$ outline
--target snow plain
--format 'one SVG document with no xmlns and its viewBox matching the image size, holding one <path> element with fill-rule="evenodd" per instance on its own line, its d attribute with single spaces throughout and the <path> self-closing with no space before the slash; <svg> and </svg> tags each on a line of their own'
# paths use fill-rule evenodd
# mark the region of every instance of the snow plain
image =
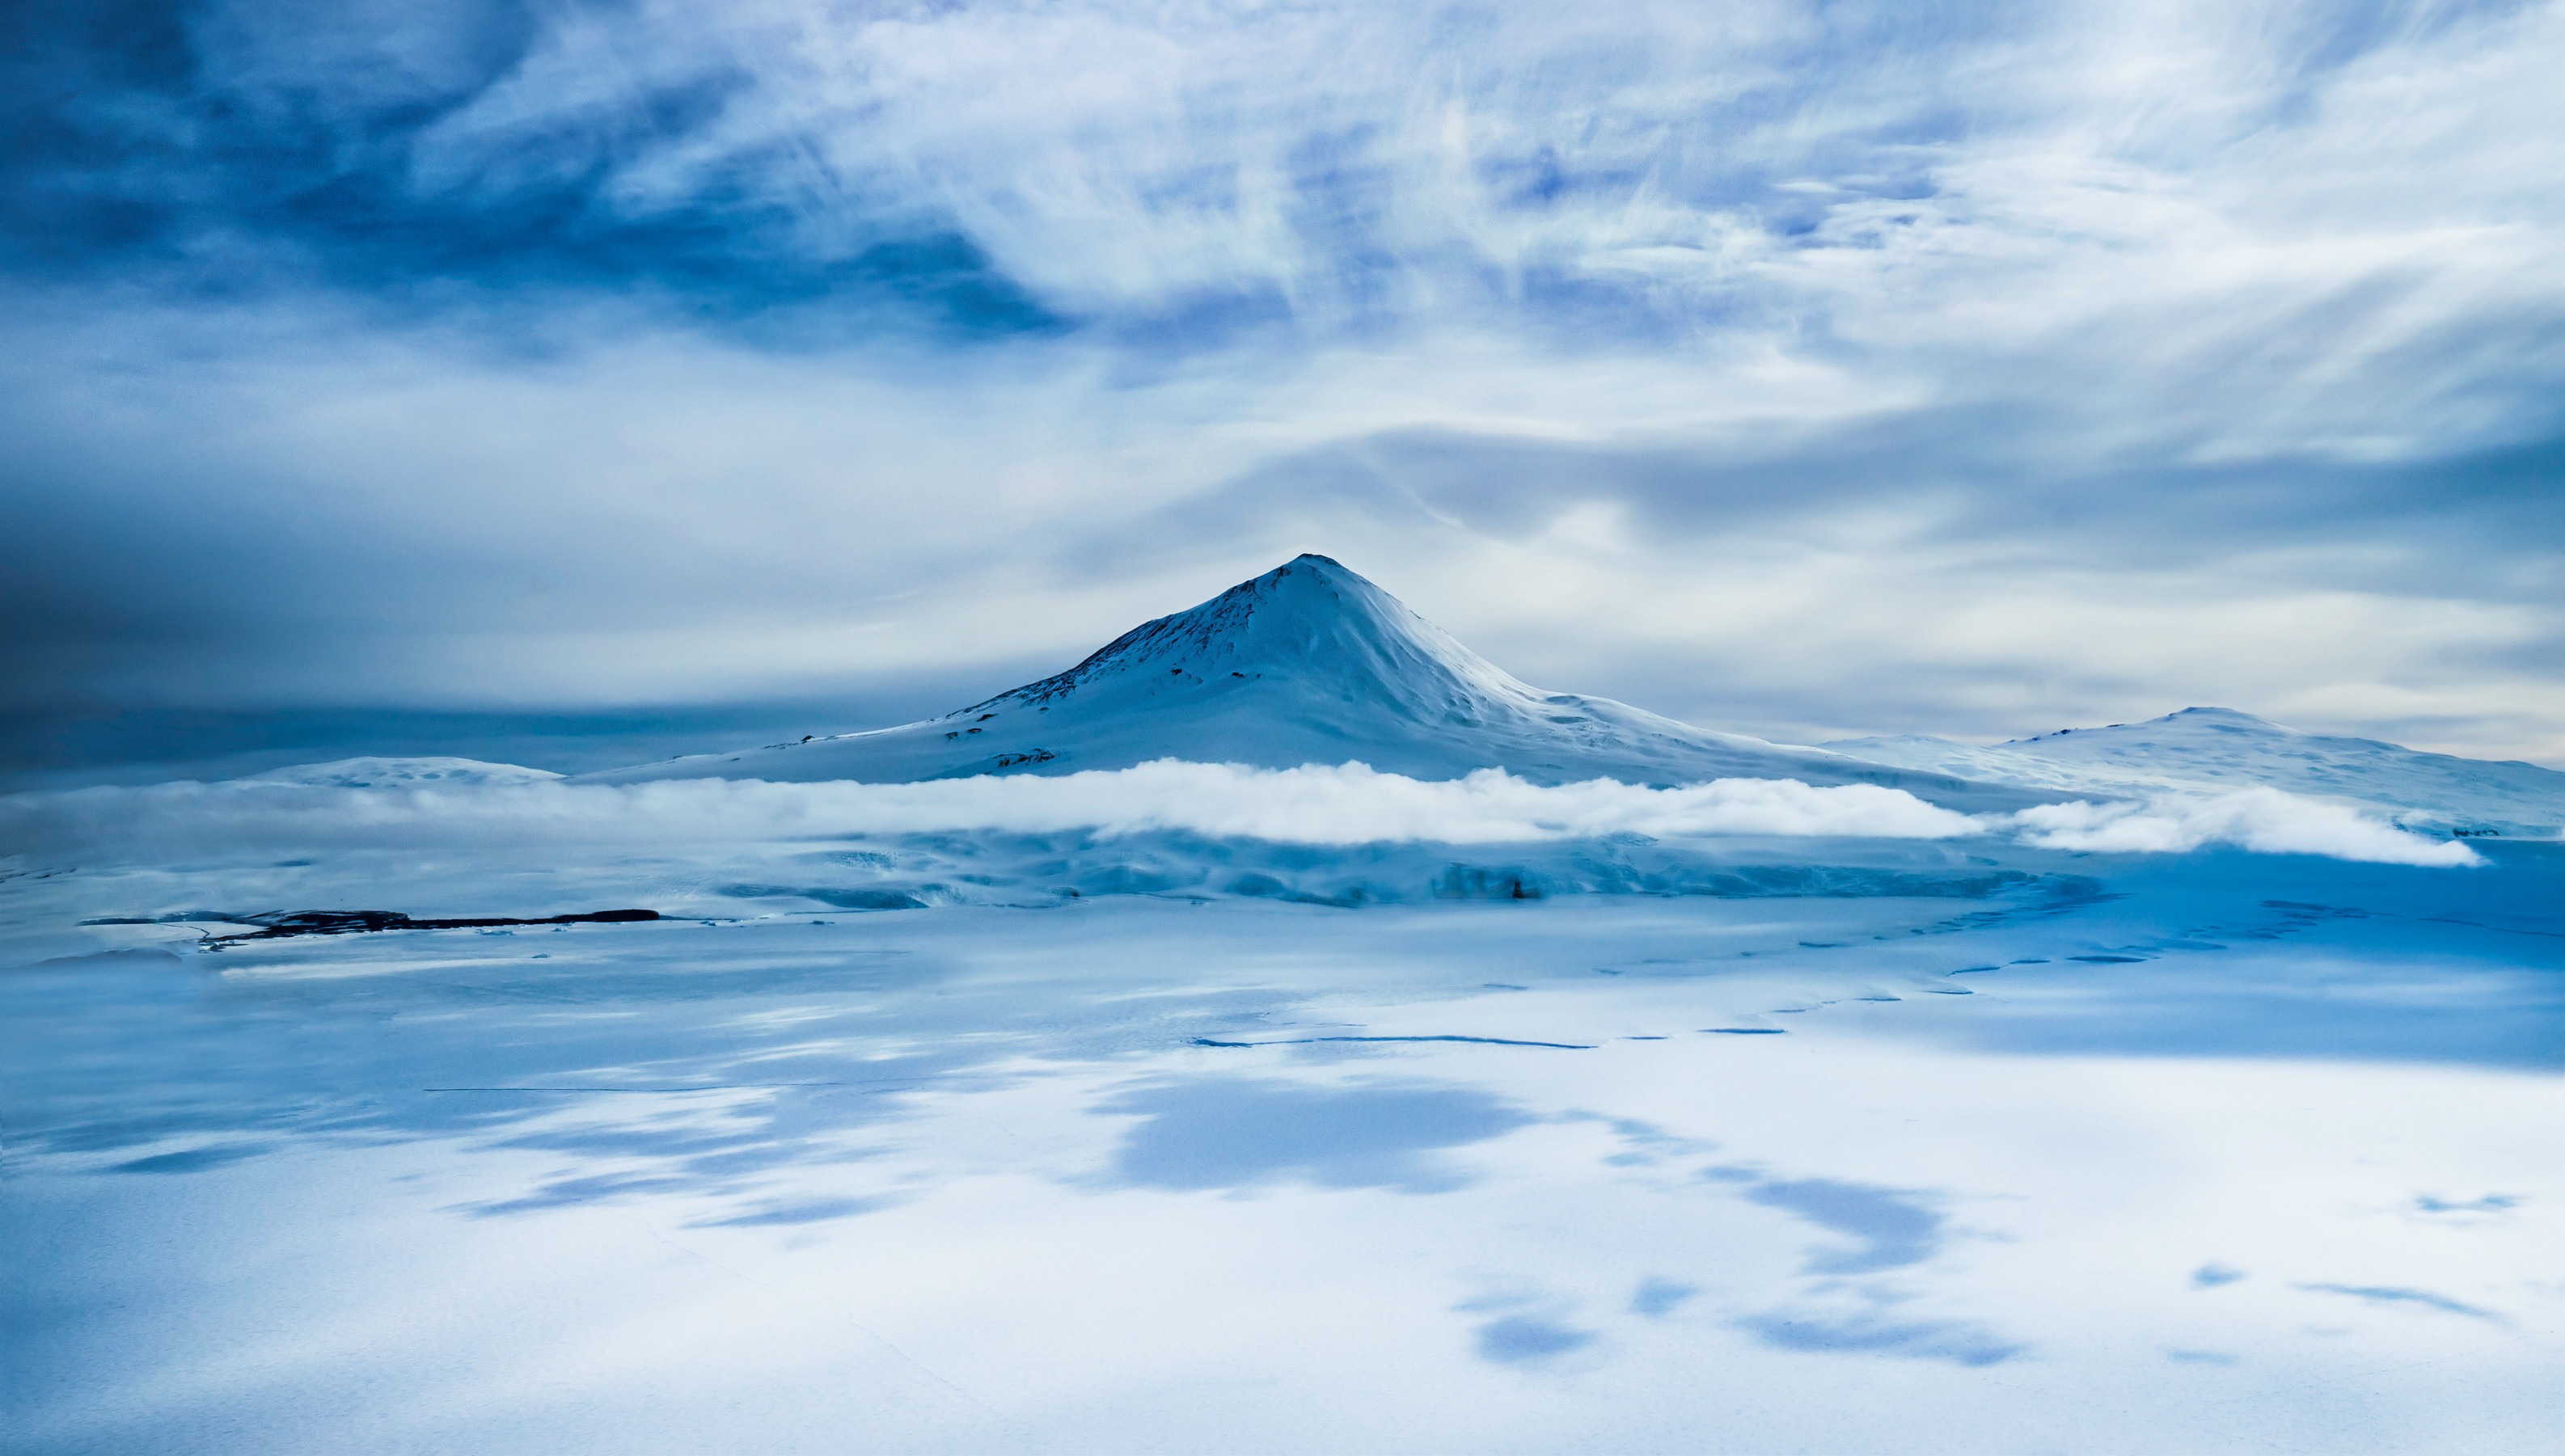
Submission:
<svg viewBox="0 0 2565 1456">
<path fill-rule="evenodd" d="M 264 840 L 172 862 L 104 842 L 67 873 L 24 863 L 0 889 L 8 1088 L 12 1449 L 68 1451 L 2467 1451 L 2541 1449 L 2557 1427 L 2565 1193 L 2556 1155 L 2565 855 L 2554 843 L 2485 843 L 2476 869 L 2241 853 L 2079 855 L 2005 842 L 1754 837 L 1330 849 L 1159 835 L 960 833 L 651 845 L 403 843 L 400 826 L 288 856 Z M 423 915 L 649 907 L 705 920 L 201 943 L 216 922 L 77 927 L 139 910 L 382 900 Z M 999 868 L 983 898 L 894 913 L 854 910 L 910 856 Z M 1414 889 L 1403 903 L 1292 903 L 1274 890 L 1296 860 Z M 1571 872 L 1620 857 L 1691 863 L 1690 893 L 1578 894 Z M 1210 862 L 1238 879 L 1164 889 L 1168 864 Z"/>
<path fill-rule="evenodd" d="M 1089 1452 L 2369 1453 L 2556 1450 L 2565 1351 L 2565 847 L 2526 797 L 2503 835 L 2427 834 L 2428 775 L 2390 802 L 2157 773 L 2141 798 L 2102 804 L 1969 776 L 1688 785 L 1142 759 L 926 782 L 578 781 L 460 761 L 339 764 L 252 780 L 0 798 L 0 1103 L 7 1121 L 0 1391 L 11 1452 Z M 224 940 L 257 912 L 310 907 L 523 918 L 641 906 L 658 921 Z M 1390 743 L 1430 742 L 1411 714 L 1451 709 L 1389 683 Z M 1375 686 L 1339 675 L 1298 700 L 1355 704 Z M 1761 753 L 1718 739 L 1603 751 Z M 1098 714 L 1085 745 L 1146 744 Z"/>
</svg>

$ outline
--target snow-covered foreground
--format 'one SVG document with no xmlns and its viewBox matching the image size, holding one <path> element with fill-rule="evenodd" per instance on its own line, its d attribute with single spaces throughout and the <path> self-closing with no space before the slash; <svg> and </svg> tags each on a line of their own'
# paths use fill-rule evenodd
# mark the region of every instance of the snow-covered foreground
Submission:
<svg viewBox="0 0 2565 1456">
<path fill-rule="evenodd" d="M 2472 870 L 2242 854 L 2077 855 L 1995 842 L 1735 841 L 1675 896 L 1564 893 L 1645 844 L 1373 854 L 1364 875 L 1418 886 L 1409 904 L 1295 905 L 1251 885 L 1363 858 L 1233 842 L 1001 844 L 994 883 L 1069 876 L 1083 895 L 863 914 L 803 894 L 939 854 L 967 875 L 973 841 L 918 835 L 865 847 L 338 846 L 286 864 L 269 847 L 25 863 L 0 892 L 0 1073 L 8 1078 L 6 1385 L 12 1451 L 1150 1452 L 2471 1452 L 2553 1449 L 2564 1351 L 2565 847 L 2488 841 Z M 81 920 L 312 905 L 499 915 L 644 907 L 734 919 L 278 939 L 193 950 L 202 922 L 87 928 Z M 1171 856 L 1228 866 L 1193 890 L 1164 883 Z M 1475 895 L 1549 886 L 1541 902 L 1436 899 L 1428 882 Z"/>
</svg>

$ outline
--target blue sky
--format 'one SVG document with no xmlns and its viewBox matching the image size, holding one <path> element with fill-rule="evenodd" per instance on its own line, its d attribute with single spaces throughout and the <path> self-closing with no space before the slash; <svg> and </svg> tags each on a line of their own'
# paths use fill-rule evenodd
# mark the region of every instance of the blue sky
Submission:
<svg viewBox="0 0 2565 1456">
<path fill-rule="evenodd" d="M 2547 4 L 1340 5 L 293 4 L 19 6 L 0 92 L 0 552 L 2 738 L 41 757 L 80 719 L 149 726 L 83 740 L 167 759 L 313 741 L 542 751 L 548 718 L 726 736 L 870 727 L 984 697 L 1305 549 L 1337 555 L 1521 677 L 1784 739 L 1912 730 L 1990 738 L 2219 703 L 2304 727 L 2563 764 L 2565 388 L 2565 11 Z"/>
</svg>

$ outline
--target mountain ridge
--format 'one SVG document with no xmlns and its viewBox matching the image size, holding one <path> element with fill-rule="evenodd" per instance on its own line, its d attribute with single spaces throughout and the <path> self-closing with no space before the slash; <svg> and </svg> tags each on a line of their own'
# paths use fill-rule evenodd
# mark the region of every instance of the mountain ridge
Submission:
<svg viewBox="0 0 2565 1456">
<path fill-rule="evenodd" d="M 2414 827 L 2548 835 L 2565 823 L 2565 772 L 2515 760 L 2482 760 L 2417 750 L 2382 740 L 2314 733 L 2272 723 L 2230 708 L 2194 707 L 2139 723 L 2066 729 L 1981 746 L 1921 734 L 1833 740 L 1821 746 L 1870 759 L 2048 791 L 2097 798 L 2129 798 L 2164 792 L 2222 791 L 2253 785 L 2395 809 Z"/>
</svg>

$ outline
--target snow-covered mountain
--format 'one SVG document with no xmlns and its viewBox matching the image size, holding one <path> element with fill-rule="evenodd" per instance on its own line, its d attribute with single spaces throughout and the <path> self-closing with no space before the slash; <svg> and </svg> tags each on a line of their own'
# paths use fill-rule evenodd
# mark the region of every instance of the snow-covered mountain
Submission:
<svg viewBox="0 0 2565 1456">
<path fill-rule="evenodd" d="M 2280 726 L 2234 710 L 2199 706 L 2144 723 L 2064 730 L 1987 746 L 1974 746 L 1931 736 L 1870 737 L 1832 741 L 1823 746 L 1861 758 L 2045 791 L 2100 798 L 2144 797 L 2166 791 L 2229 790 L 2258 784 L 2293 793 L 2392 807 L 2415 827 L 2492 829 L 2506 833 L 2552 833 L 2565 822 L 2565 773 L 2519 761 L 2488 761 L 2418 751 L 2380 740 L 2316 734 Z"/>
<path fill-rule="evenodd" d="M 2050 796 L 1970 783 L 1943 770 L 1869 762 L 1845 754 L 1703 729 L 1606 699 L 1543 692 L 1510 677 L 1362 576 L 1325 556 L 1305 554 L 1193 608 L 1134 628 L 1071 669 L 931 721 L 722 754 L 697 755 L 583 776 L 599 783 L 701 777 L 881 782 L 1121 768 L 1164 757 L 1282 767 L 1359 759 L 1384 772 L 1444 780 L 1492 765 L 1544 784 L 1603 777 L 1665 786 L 1728 777 L 1793 778 L 1819 786 L 1868 781 L 1958 807 L 2001 810 Z"/>
<path fill-rule="evenodd" d="M 542 769 L 447 756 L 403 757 L 375 757 L 369 756 L 280 768 L 250 776 L 250 781 L 321 787 L 359 788 L 410 788 L 514 784 L 557 779 L 563 775 Z"/>
</svg>

